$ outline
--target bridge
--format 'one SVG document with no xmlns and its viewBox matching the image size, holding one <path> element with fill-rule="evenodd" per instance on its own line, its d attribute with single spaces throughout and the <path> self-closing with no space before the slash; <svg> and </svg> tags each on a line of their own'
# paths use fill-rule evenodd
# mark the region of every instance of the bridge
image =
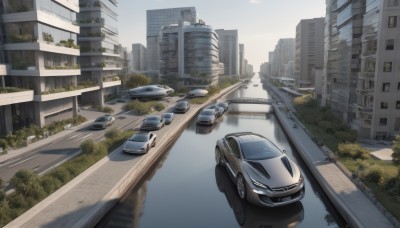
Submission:
<svg viewBox="0 0 400 228">
<path fill-rule="evenodd" d="M 259 98 L 245 97 L 241 97 L 243 98 L 229 99 L 225 101 L 229 103 L 230 104 L 234 103 L 243 104 L 260 104 L 273 105 L 271 104 L 276 103 L 276 100 L 270 99 Z"/>
</svg>

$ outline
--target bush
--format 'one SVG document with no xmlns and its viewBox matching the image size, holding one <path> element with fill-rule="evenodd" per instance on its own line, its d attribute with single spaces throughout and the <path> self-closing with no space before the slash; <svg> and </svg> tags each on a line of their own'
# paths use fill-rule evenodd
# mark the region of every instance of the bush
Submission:
<svg viewBox="0 0 400 228">
<path fill-rule="evenodd" d="M 41 184 L 43 188 L 46 192 L 48 194 L 50 194 L 57 190 L 58 188 L 62 186 L 62 185 L 61 181 L 53 176 L 43 176 L 41 179 Z"/>
<path fill-rule="evenodd" d="M 383 172 L 382 168 L 379 167 L 375 165 L 368 167 L 365 177 L 364 175 L 364 177 L 366 180 L 377 184 L 381 183 L 383 176 Z"/>
<path fill-rule="evenodd" d="M 165 105 L 162 105 L 164 104 L 157 102 L 159 103 L 155 103 L 153 106 L 153 108 L 157 111 L 161 111 L 165 109 Z"/>
<path fill-rule="evenodd" d="M 112 113 L 114 113 L 114 109 L 108 106 L 104 106 L 102 110 L 103 112 L 111 114 Z"/>
<path fill-rule="evenodd" d="M 345 157 L 349 157 L 355 159 L 364 159 L 368 158 L 368 154 L 369 154 L 367 150 L 363 148 L 358 144 L 352 143 L 340 143 L 338 146 L 338 152 L 340 156 Z"/>
<path fill-rule="evenodd" d="M 26 197 L 31 197 L 35 199 L 40 199 L 44 197 L 46 195 L 44 190 L 40 184 L 40 180 L 39 176 L 31 171 L 25 170 L 19 170 L 15 175 L 10 181 L 11 184 L 14 188 L 16 193 L 22 195 Z"/>
<path fill-rule="evenodd" d="M 62 167 L 58 167 L 55 171 L 50 174 L 50 176 L 58 180 L 63 184 L 67 182 L 73 178 L 70 173 L 65 167 L 61 166 Z"/>
<path fill-rule="evenodd" d="M 121 132 L 120 130 L 116 128 L 111 128 L 113 129 L 108 130 L 104 135 L 106 139 L 111 139 L 115 138 L 119 136 Z"/>
<path fill-rule="evenodd" d="M 393 152 L 392 157 L 395 162 L 399 162 L 400 160 L 400 135 L 397 135 L 395 138 L 394 142 L 393 140 L 393 144 L 392 148 Z"/>
<path fill-rule="evenodd" d="M 6 140 L 2 139 L 0 139 L 0 146 L 5 152 L 8 148 L 8 144 Z"/>
<path fill-rule="evenodd" d="M 158 111 L 165 109 L 165 106 L 161 103 L 156 101 L 142 102 L 138 100 L 134 100 L 127 103 L 123 108 L 124 110 L 129 111 L 134 111 L 136 115 L 145 115 L 151 113 L 153 110 L 154 109 Z"/>
</svg>

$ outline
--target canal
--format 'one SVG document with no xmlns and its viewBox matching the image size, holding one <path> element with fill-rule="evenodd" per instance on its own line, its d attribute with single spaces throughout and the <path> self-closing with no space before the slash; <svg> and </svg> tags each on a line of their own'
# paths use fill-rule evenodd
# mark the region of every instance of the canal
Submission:
<svg viewBox="0 0 400 228">
<path fill-rule="evenodd" d="M 99 223 L 96 227 L 220 227 L 344 227 L 343 220 L 327 199 L 325 195 L 314 179 L 290 142 L 273 114 L 270 106 L 266 105 L 232 105 L 215 126 L 211 127 L 197 127 L 194 119 L 186 128 L 173 146 L 171 146 L 162 158 L 138 185 L 133 187 L 120 201 Z M 265 136 L 273 141 L 278 147 L 287 151 L 287 155 L 293 159 L 300 167 L 305 178 L 306 196 L 299 202 L 294 204 L 276 208 L 264 208 L 252 205 L 239 199 L 235 186 L 230 179 L 225 169 L 215 165 L 214 152 L 216 140 L 227 134 L 241 131 L 251 131 Z M 254 77 L 247 88 L 241 88 L 230 94 L 227 98 L 244 97 L 254 97 L 269 98 L 268 92 L 263 89 L 258 77 Z"/>
</svg>

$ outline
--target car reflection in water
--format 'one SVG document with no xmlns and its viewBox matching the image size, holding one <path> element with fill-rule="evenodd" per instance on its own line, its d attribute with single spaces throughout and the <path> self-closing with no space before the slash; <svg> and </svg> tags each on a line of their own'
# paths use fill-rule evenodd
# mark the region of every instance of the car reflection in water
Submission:
<svg viewBox="0 0 400 228">
<path fill-rule="evenodd" d="M 260 207 L 249 203 L 245 200 L 240 199 L 235 186 L 231 180 L 229 175 L 224 167 L 216 166 L 215 169 L 215 176 L 217 185 L 220 192 L 224 193 L 230 206 L 234 213 L 236 219 L 240 226 L 248 228 L 253 227 L 296 227 L 304 218 L 304 212 L 302 203 L 299 201 L 292 204 L 274 208 Z"/>
<path fill-rule="evenodd" d="M 207 134 L 211 133 L 214 128 L 218 128 L 220 123 L 223 121 L 223 117 L 218 117 L 217 119 L 216 117 L 214 124 L 212 125 L 202 125 L 196 124 L 196 133 L 199 134 Z"/>
</svg>

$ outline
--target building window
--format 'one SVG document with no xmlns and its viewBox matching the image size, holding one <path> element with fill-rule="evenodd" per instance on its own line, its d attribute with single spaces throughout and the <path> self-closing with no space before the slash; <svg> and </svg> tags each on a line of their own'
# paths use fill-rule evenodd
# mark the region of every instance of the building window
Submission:
<svg viewBox="0 0 400 228">
<path fill-rule="evenodd" d="M 389 39 L 387 40 L 386 41 L 386 50 L 394 50 L 394 39 Z"/>
<path fill-rule="evenodd" d="M 399 0 L 389 0 L 388 3 L 388 7 L 392 7 L 399 6 Z"/>
<path fill-rule="evenodd" d="M 400 109 L 400 101 L 396 101 L 396 109 Z"/>
<path fill-rule="evenodd" d="M 397 25 L 397 16 L 389 16 L 388 25 L 389 28 L 395 28 Z"/>
<path fill-rule="evenodd" d="M 388 102 L 381 102 L 381 109 L 388 109 Z"/>
<path fill-rule="evenodd" d="M 386 72 L 391 72 L 392 70 L 392 62 L 384 62 L 384 66 L 383 71 Z"/>
<path fill-rule="evenodd" d="M 380 118 L 379 123 L 380 126 L 386 126 L 387 124 L 387 118 Z"/>
<path fill-rule="evenodd" d="M 397 88 L 399 91 L 400 89 L 400 83 L 399 81 Z"/>
<path fill-rule="evenodd" d="M 390 90 L 390 83 L 383 83 L 382 88 L 382 92 L 389 92 Z"/>
</svg>

